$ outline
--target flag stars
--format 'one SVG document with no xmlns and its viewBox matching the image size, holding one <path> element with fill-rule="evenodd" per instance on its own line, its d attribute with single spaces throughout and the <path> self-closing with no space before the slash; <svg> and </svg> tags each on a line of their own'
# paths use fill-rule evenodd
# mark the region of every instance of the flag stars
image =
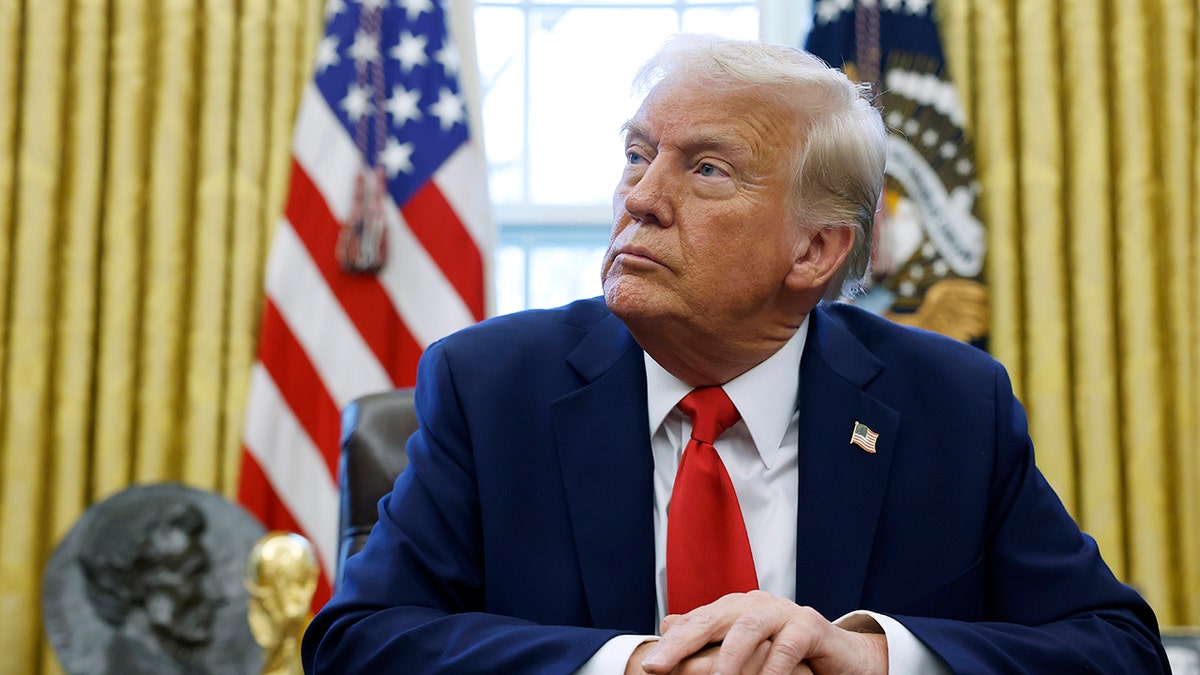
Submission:
<svg viewBox="0 0 1200 675">
<path fill-rule="evenodd" d="M 340 56 L 338 52 L 339 42 L 336 36 L 327 36 L 319 43 L 317 52 L 316 65 L 317 71 L 323 73 L 330 67 L 340 63 Z"/>
<path fill-rule="evenodd" d="M 955 165 L 956 172 L 961 176 L 967 176 L 972 172 L 973 168 L 971 161 L 966 158 L 961 158 Z"/>
<path fill-rule="evenodd" d="M 440 51 L 435 55 L 435 59 L 441 64 L 448 75 L 457 75 L 461 65 L 461 56 L 455 44 L 447 40 Z"/>
<path fill-rule="evenodd" d="M 904 122 L 903 127 L 904 133 L 910 137 L 914 137 L 920 129 L 920 125 L 918 121 L 912 118 L 909 118 Z"/>
<path fill-rule="evenodd" d="M 818 23 L 823 24 L 834 23 L 839 17 L 841 12 L 832 0 L 818 0 L 815 9 Z"/>
<path fill-rule="evenodd" d="M 407 18 L 409 22 L 415 21 L 422 13 L 433 11 L 432 0 L 399 0 L 399 5 L 405 9 Z"/>
<path fill-rule="evenodd" d="M 815 9 L 818 23 L 822 24 L 833 23 L 840 19 L 841 15 L 853 8 L 853 0 L 816 0 Z"/>
<path fill-rule="evenodd" d="M 406 31 L 401 36 L 398 44 L 388 52 L 391 56 L 400 62 L 402 72 L 409 73 L 416 67 L 426 65 L 428 61 L 427 48 L 429 39 L 423 35 L 418 36 Z"/>
<path fill-rule="evenodd" d="M 954 143 L 947 141 L 940 146 L 939 153 L 943 159 L 951 159 L 955 157 L 957 153 L 957 147 Z"/>
<path fill-rule="evenodd" d="M 881 8 L 886 11 L 898 12 L 903 6 L 903 0 L 881 0 Z"/>
<path fill-rule="evenodd" d="M 411 159 L 414 149 L 413 143 L 400 143 L 394 138 L 389 138 L 384 149 L 380 154 L 379 161 L 384 167 L 389 178 L 394 178 L 399 172 L 412 173 L 414 169 Z"/>
<path fill-rule="evenodd" d="M 379 57 L 379 42 L 377 37 L 360 30 L 356 32 L 354 42 L 350 48 L 349 53 L 355 61 L 368 63 L 376 61 Z"/>
<path fill-rule="evenodd" d="M 439 118 L 442 130 L 445 131 L 464 120 L 465 113 L 462 99 L 444 86 L 439 93 L 439 100 L 428 108 L 432 115 Z"/>
<path fill-rule="evenodd" d="M 402 87 L 395 87 L 386 105 L 387 110 L 392 116 L 394 126 L 401 127 L 408 122 L 420 120 L 422 115 L 419 105 L 421 94 L 420 90 L 408 90 Z"/>
<path fill-rule="evenodd" d="M 926 13 L 931 0 L 907 0 L 907 7 L 909 12 L 914 15 L 922 15 Z"/>
<path fill-rule="evenodd" d="M 347 95 L 345 96 L 340 103 L 341 108 L 346 111 L 347 116 L 352 122 L 356 122 L 362 117 L 372 110 L 371 100 L 371 93 L 369 88 L 360 86 L 356 84 L 350 84 Z"/>
<path fill-rule="evenodd" d="M 936 144 L 939 139 L 938 133 L 934 129 L 930 128 L 925 130 L 921 135 L 921 140 L 927 147 L 931 147 Z"/>
<path fill-rule="evenodd" d="M 326 24 L 331 23 L 331 20 L 346 9 L 346 6 L 343 0 L 328 0 L 326 3 L 324 13 Z"/>
<path fill-rule="evenodd" d="M 390 0 L 361 0 L 362 7 L 364 11 L 371 11 L 383 9 L 385 7 L 390 4 Z"/>
</svg>

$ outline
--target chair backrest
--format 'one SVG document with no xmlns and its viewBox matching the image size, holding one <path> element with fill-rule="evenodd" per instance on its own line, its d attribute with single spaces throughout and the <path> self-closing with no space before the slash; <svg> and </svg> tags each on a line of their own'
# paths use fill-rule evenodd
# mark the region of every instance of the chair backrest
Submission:
<svg viewBox="0 0 1200 675">
<path fill-rule="evenodd" d="M 338 476 L 339 498 L 339 547 L 335 578 L 335 588 L 341 585 L 346 558 L 361 550 L 378 517 L 377 505 L 379 500 L 392 489 L 395 480 L 408 464 L 405 443 L 417 429 L 412 389 L 398 389 L 364 396 L 349 403 L 342 412 L 342 432 Z"/>
</svg>

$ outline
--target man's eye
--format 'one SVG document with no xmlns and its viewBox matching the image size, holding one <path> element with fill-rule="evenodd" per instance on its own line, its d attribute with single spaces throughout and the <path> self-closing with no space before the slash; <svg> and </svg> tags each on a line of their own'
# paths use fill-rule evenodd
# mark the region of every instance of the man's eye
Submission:
<svg viewBox="0 0 1200 675">
<path fill-rule="evenodd" d="M 645 160 L 637 153 L 630 150 L 627 154 L 627 159 L 629 164 L 637 164 Z"/>
<path fill-rule="evenodd" d="M 718 169 L 712 164 L 705 163 L 700 166 L 699 172 L 701 176 L 712 176 L 717 175 Z"/>
</svg>

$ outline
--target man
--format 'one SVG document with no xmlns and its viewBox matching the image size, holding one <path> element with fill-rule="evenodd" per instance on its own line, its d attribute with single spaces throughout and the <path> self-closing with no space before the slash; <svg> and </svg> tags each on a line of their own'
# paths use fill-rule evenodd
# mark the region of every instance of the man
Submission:
<svg viewBox="0 0 1200 675">
<path fill-rule="evenodd" d="M 693 36 L 672 41 L 641 72 L 650 92 L 626 129 L 626 166 L 614 196 L 614 227 L 603 268 L 604 299 L 493 319 L 429 347 L 420 366 L 416 398 L 421 430 L 408 442 L 409 467 L 380 506 L 380 520 L 363 551 L 347 563 L 345 585 L 313 622 L 303 644 L 307 672 L 666 672 L 879 673 L 891 672 L 1154 673 L 1167 668 L 1152 612 L 1132 590 L 1116 581 L 1035 468 L 1024 418 L 1002 368 L 978 349 L 899 326 L 848 306 L 820 301 L 863 278 L 869 257 L 870 228 L 883 179 L 884 130 L 878 113 L 843 75 L 798 50 Z"/>
</svg>

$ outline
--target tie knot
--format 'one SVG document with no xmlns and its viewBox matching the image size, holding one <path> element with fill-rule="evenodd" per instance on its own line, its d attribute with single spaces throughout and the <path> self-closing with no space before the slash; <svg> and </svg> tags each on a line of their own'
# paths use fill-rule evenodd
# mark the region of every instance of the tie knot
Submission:
<svg viewBox="0 0 1200 675">
<path fill-rule="evenodd" d="M 741 419 L 740 413 L 721 387 L 712 386 L 694 389 L 679 402 L 678 408 L 690 417 L 692 422 L 692 438 L 700 442 L 712 445 L 722 433 Z"/>
</svg>

